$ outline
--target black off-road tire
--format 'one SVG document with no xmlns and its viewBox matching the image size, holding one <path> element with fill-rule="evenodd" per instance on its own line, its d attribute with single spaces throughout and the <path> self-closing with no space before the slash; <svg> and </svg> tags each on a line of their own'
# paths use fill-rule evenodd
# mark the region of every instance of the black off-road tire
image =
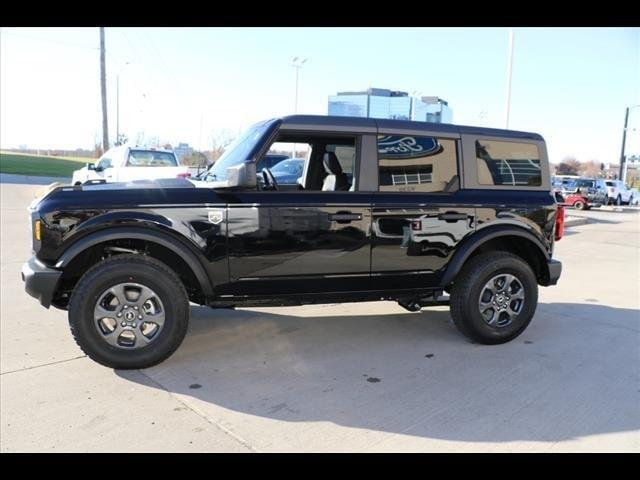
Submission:
<svg viewBox="0 0 640 480">
<path fill-rule="evenodd" d="M 69 303 L 68 315 L 71 332 L 76 342 L 85 354 L 95 361 L 105 366 L 118 369 L 138 369 L 150 367 L 161 362 L 173 354 L 183 341 L 187 331 L 189 319 L 189 301 L 184 286 L 175 272 L 162 262 L 143 255 L 125 254 L 108 258 L 91 267 L 81 278 L 75 287 Z M 164 326 L 158 333 L 158 338 L 141 348 L 128 350 L 109 345 L 100 335 L 94 324 L 94 307 L 101 293 L 112 286 L 124 282 L 134 282 L 150 288 L 156 293 L 162 302 L 165 315 Z"/>
<path fill-rule="evenodd" d="M 464 335 L 476 342 L 483 344 L 500 344 L 508 342 L 522 333 L 529 324 L 536 310 L 538 297 L 538 288 L 536 276 L 530 266 L 521 258 L 513 254 L 506 252 L 491 251 L 478 255 L 467 262 L 458 275 L 451 289 L 450 304 L 450 312 L 455 325 Z M 483 319 L 478 306 L 481 290 L 492 277 L 501 273 L 508 273 L 516 276 L 524 288 L 525 298 L 524 305 L 521 312 L 510 325 L 503 327 L 494 327 L 487 324 Z"/>
</svg>

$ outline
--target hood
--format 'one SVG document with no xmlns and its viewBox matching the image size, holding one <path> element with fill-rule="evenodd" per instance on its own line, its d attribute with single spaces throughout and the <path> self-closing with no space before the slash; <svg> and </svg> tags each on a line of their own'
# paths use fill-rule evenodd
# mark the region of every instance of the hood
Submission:
<svg viewBox="0 0 640 480">
<path fill-rule="evenodd" d="M 123 209 L 147 207 L 152 206 L 202 205 L 225 202 L 212 188 L 198 188 L 190 181 L 180 178 L 153 180 L 140 180 L 127 182 L 86 184 L 75 186 L 68 185 L 62 186 L 55 186 L 42 197 L 33 203 L 31 208 L 43 211 L 67 210 L 108 209 Z"/>
</svg>

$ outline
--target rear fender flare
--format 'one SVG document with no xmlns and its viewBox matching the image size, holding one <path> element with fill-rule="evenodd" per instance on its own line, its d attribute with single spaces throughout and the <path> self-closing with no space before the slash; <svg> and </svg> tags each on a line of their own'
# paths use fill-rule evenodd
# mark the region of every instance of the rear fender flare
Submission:
<svg viewBox="0 0 640 480">
<path fill-rule="evenodd" d="M 447 268 L 440 283 L 441 288 L 447 288 L 462 269 L 466 262 L 477 249 L 487 242 L 493 239 L 505 236 L 517 236 L 530 241 L 534 244 L 544 258 L 548 260 L 549 255 L 545 247 L 535 235 L 522 228 L 511 226 L 495 226 L 481 230 L 467 238 L 458 248 Z M 548 270 L 542 272 L 542 276 L 549 276 L 548 267 L 545 261 L 541 267 Z"/>
</svg>

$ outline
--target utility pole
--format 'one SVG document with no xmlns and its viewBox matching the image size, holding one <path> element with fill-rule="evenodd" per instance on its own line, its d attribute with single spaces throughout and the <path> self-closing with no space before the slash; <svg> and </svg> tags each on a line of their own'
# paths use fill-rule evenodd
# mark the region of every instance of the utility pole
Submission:
<svg viewBox="0 0 640 480">
<path fill-rule="evenodd" d="M 626 135 L 628 124 L 629 111 L 629 107 L 626 107 L 625 118 L 623 133 L 620 160 L 619 173 L 618 178 L 624 182 L 626 181 L 626 160 L 625 153 Z"/>
<path fill-rule="evenodd" d="M 514 35 L 513 28 L 509 28 L 509 39 L 508 60 L 507 83 L 506 103 L 505 112 L 505 129 L 509 128 L 510 105 L 511 93 L 512 70 L 513 60 L 513 49 Z"/>
<path fill-rule="evenodd" d="M 627 162 L 625 153 L 626 143 L 626 135 L 628 130 L 628 124 L 629 112 L 634 109 L 640 107 L 640 104 L 626 108 L 625 119 L 623 134 L 620 162 L 620 166 L 618 178 L 624 182 L 626 182 L 627 170 Z M 632 128 L 631 131 L 637 131 L 637 128 Z"/>
<path fill-rule="evenodd" d="M 102 114 L 103 120 L 103 151 L 106 152 L 109 148 L 108 124 L 107 117 L 107 108 L 106 85 L 106 77 L 105 54 L 105 36 L 104 27 L 100 27 L 100 57 L 101 79 Z"/>
</svg>

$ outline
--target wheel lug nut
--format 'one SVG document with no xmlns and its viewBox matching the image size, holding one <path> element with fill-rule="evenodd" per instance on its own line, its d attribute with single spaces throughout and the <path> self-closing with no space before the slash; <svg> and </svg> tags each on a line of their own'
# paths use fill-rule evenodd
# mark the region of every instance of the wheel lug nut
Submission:
<svg viewBox="0 0 640 480">
<path fill-rule="evenodd" d="M 124 309 L 128 309 L 128 305 L 124 305 Z"/>
<path fill-rule="evenodd" d="M 122 322 L 121 325 L 123 327 L 127 326 L 126 325 L 126 322 Z"/>
<path fill-rule="evenodd" d="M 142 315 L 139 315 L 138 318 L 140 320 L 143 318 Z"/>
<path fill-rule="evenodd" d="M 133 307 L 135 308 L 133 309 L 138 310 L 138 307 L 136 306 Z"/>
<path fill-rule="evenodd" d="M 131 325 L 135 328 L 137 327 L 137 324 L 135 322 Z"/>
<path fill-rule="evenodd" d="M 118 313 L 117 316 L 117 317 L 121 317 L 122 315 L 122 313 Z"/>
</svg>

